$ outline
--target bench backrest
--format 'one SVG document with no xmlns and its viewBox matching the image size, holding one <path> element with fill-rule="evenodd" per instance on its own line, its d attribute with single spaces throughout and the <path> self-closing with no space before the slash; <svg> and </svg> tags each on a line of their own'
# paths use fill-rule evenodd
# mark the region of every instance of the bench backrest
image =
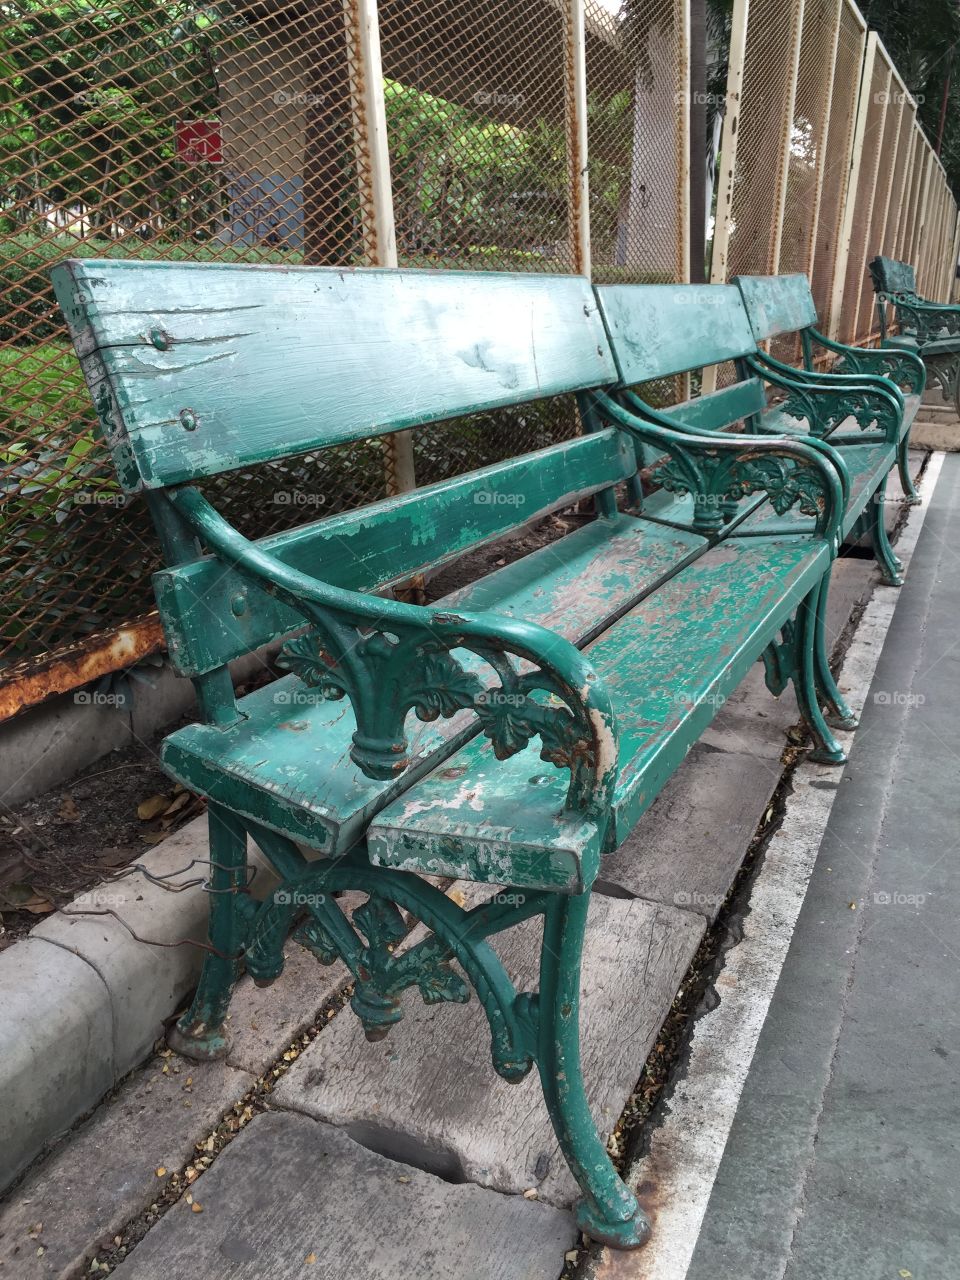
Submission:
<svg viewBox="0 0 960 1280">
<path fill-rule="evenodd" d="M 729 285 L 598 285 L 595 290 L 609 335 L 622 386 L 628 387 L 753 354 L 758 351 L 738 289 Z M 757 377 L 746 377 L 714 393 L 669 406 L 665 413 L 694 431 L 718 430 L 761 412 L 766 402 L 762 382 Z"/>
<path fill-rule="evenodd" d="M 908 263 L 878 255 L 869 264 L 869 270 L 875 293 L 887 295 L 890 301 L 896 301 L 898 295 L 909 299 L 916 298 L 916 279 L 913 267 Z"/>
<path fill-rule="evenodd" d="M 738 289 L 743 301 L 754 338 L 759 343 L 785 333 L 795 333 L 816 325 L 817 313 L 807 276 L 798 273 L 778 276 L 736 276 L 731 283 Z"/>
<path fill-rule="evenodd" d="M 81 261 L 56 267 L 53 278 L 122 484 L 127 490 L 159 489 L 243 467 L 483 410 L 617 383 L 617 371 L 592 289 L 586 279 L 513 274 Z M 288 565 L 348 590 L 375 591 L 437 566 L 540 516 L 619 483 L 635 472 L 634 449 L 621 433 L 608 428 L 444 482 L 262 539 L 260 546 Z M 303 624 L 302 617 L 214 559 L 190 551 L 153 577 L 172 663 L 182 674 L 203 675 Z M 166 503 L 154 508 L 163 524 Z"/>
<path fill-rule="evenodd" d="M 730 360 L 758 350 L 737 288 L 727 285 L 599 285 L 595 290 L 616 360 L 621 383 L 630 386 Z"/>
<path fill-rule="evenodd" d="M 582 277 L 435 271 L 360 270 L 156 262 L 69 260 L 54 269 L 53 277 L 122 486 L 129 491 L 157 488 L 439 420 L 614 382 L 616 372 L 590 286 Z"/>
</svg>

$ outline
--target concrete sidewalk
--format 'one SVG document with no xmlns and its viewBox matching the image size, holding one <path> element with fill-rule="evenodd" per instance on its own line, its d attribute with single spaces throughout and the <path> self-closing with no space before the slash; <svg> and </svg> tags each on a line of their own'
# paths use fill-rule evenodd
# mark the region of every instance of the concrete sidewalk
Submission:
<svg viewBox="0 0 960 1280">
<path fill-rule="evenodd" d="M 944 1280 L 960 1275 L 960 846 L 960 457 L 946 458 L 881 657 L 787 957 L 727 1141 L 686 1280 L 793 1280 L 820 1275 L 836 1280 Z"/>
</svg>

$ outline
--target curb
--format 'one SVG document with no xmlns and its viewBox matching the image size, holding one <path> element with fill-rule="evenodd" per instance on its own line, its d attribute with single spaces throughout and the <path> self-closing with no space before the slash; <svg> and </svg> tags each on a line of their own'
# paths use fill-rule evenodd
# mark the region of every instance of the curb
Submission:
<svg viewBox="0 0 960 1280">
<path fill-rule="evenodd" d="M 200 882 L 207 877 L 208 840 L 205 814 L 192 821 L 139 860 L 152 874 L 189 887 L 173 894 L 140 873 L 103 883 L 39 923 L 26 938 L 0 953 L 0 1004 L 6 1012 L 0 1027 L 0 1096 L 4 1101 L 0 1164 L 1 1193 L 45 1147 L 67 1130 L 149 1054 L 171 1014 L 181 1005 L 198 980 L 203 953 L 199 947 L 175 945 L 182 939 L 205 939 L 208 900 Z M 268 892 L 273 874 L 255 845 L 248 849 L 249 861 L 258 868 L 256 890 Z M 89 913 L 106 908 L 120 918 Z M 138 942 L 124 925 L 146 940 Z"/>
</svg>

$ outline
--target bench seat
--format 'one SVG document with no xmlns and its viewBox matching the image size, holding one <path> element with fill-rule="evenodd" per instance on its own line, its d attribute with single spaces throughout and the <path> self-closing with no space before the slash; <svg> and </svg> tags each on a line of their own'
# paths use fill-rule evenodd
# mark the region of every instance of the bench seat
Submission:
<svg viewBox="0 0 960 1280">
<path fill-rule="evenodd" d="M 401 778 L 383 782 L 367 777 L 350 758 L 349 751 L 356 723 L 348 700 L 329 701 L 292 674 L 243 698 L 237 705 L 242 719 L 227 729 L 197 722 L 172 733 L 163 744 L 161 758 L 165 768 L 182 784 L 329 855 L 339 854 L 356 842 L 372 815 L 409 785 L 409 780 L 452 752 L 477 725 L 468 713 L 426 724 L 408 715 L 407 726 L 414 763 Z M 448 596 L 441 602 L 472 610 L 488 610 L 537 622 L 581 645 L 708 543 L 692 531 L 671 529 L 619 513 L 615 518 L 597 520 Z M 472 654 L 462 654 L 464 665 L 480 665 Z"/>
<path fill-rule="evenodd" d="M 823 542 L 791 538 L 742 539 L 717 545 L 638 604 L 587 648 L 588 658 L 613 695 L 620 731 L 618 778 L 605 846 L 613 848 L 625 839 L 731 691 L 760 656 L 771 633 L 794 612 L 829 564 L 830 552 Z M 515 886 L 577 892 L 594 879 L 602 850 L 594 825 L 561 814 L 568 779 L 540 761 L 538 743 L 505 761 L 497 761 L 486 739 L 474 739 L 443 765 L 415 784 L 376 817 L 368 830 L 368 853 L 374 865 Z"/>
</svg>

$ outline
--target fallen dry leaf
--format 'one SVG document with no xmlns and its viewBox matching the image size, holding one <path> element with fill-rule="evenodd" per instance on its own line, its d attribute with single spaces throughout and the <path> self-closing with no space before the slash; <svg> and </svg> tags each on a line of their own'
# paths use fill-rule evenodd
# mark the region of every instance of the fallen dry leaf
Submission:
<svg viewBox="0 0 960 1280">
<path fill-rule="evenodd" d="M 26 911 L 32 914 L 46 914 L 55 910 L 54 905 L 44 896 L 37 891 L 29 884 L 18 882 L 6 886 L 0 890 L 0 911 L 6 910 L 13 911 Z"/>
<path fill-rule="evenodd" d="M 161 1165 L 156 1168 L 156 1176 L 161 1178 L 165 1176 L 167 1172 L 166 1167 Z"/>
<path fill-rule="evenodd" d="M 313 1252 L 309 1252 L 305 1257 L 304 1261 L 308 1264 L 313 1264 L 316 1262 L 317 1258 L 316 1254 Z"/>
<path fill-rule="evenodd" d="M 191 1205 L 191 1209 L 193 1213 L 200 1213 L 204 1211 L 200 1203 L 195 1200 Z"/>
<path fill-rule="evenodd" d="M 81 817 L 80 812 L 72 795 L 70 793 L 65 794 L 57 812 L 59 817 L 67 821 L 79 821 Z"/>
<path fill-rule="evenodd" d="M 136 816 L 143 821 L 149 821 L 157 817 L 167 809 L 171 799 L 170 795 L 156 794 L 138 803 Z"/>
</svg>

